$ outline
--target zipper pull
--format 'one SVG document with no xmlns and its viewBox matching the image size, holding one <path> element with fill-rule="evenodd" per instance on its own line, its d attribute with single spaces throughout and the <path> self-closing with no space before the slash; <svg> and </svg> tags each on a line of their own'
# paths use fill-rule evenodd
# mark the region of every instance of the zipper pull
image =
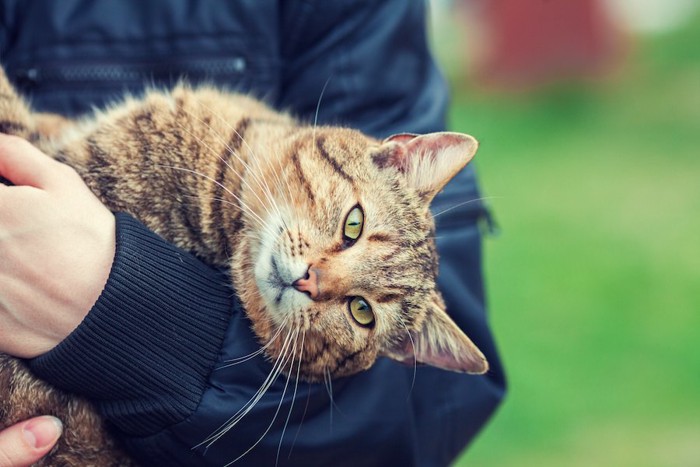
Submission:
<svg viewBox="0 0 700 467">
<path fill-rule="evenodd" d="M 33 68 L 20 69 L 15 72 L 15 80 L 18 85 L 23 88 L 30 88 L 34 87 L 39 83 L 40 79 L 40 73 L 38 68 L 32 67 Z"/>
<path fill-rule="evenodd" d="M 491 210 L 487 207 L 483 205 L 483 210 L 480 217 L 478 223 L 483 237 L 487 234 L 492 237 L 499 237 L 501 234 L 501 228 L 499 224 L 496 220 Z"/>
</svg>

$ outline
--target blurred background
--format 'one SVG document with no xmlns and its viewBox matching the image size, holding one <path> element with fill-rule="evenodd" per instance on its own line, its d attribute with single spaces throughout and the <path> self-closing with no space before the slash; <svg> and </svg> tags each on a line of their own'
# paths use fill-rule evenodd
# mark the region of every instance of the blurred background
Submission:
<svg viewBox="0 0 700 467">
<path fill-rule="evenodd" d="M 483 143 L 475 161 L 485 198 L 498 225 L 485 241 L 485 264 L 491 322 L 510 378 L 506 402 L 480 436 L 458 461 L 457 466 L 700 466 L 700 1 L 692 0 L 432 0 L 433 45 L 454 89 L 450 128 L 475 135 Z"/>
</svg>

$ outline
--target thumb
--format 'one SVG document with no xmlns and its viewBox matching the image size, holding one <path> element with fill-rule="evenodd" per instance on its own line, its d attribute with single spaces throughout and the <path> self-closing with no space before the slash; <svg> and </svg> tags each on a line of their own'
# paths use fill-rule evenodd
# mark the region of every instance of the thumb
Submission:
<svg viewBox="0 0 700 467">
<path fill-rule="evenodd" d="M 51 182 L 55 167 L 58 163 L 53 160 L 27 141 L 18 137 L 0 133 L 0 176 L 16 185 L 25 185 L 40 188 L 46 188 Z"/>
<path fill-rule="evenodd" d="M 0 467 L 22 467 L 34 464 L 51 450 L 62 433 L 62 424 L 57 418 L 49 416 L 41 416 L 19 423 L 0 432 Z"/>
</svg>

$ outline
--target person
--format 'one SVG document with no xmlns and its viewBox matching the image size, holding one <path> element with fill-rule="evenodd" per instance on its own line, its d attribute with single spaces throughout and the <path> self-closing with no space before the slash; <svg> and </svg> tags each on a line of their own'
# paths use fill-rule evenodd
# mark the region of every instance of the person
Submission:
<svg viewBox="0 0 700 467">
<path fill-rule="evenodd" d="M 51 450 L 61 435 L 63 426 L 59 419 L 49 416 L 40 416 L 19 423 L 0 431 L 0 467 L 18 467 L 32 465 L 38 461 Z"/>
<path fill-rule="evenodd" d="M 0 145 L 0 174 L 20 186 L 0 188 L 0 230 L 9 232 L 0 243 L 0 256 L 13 254 L 14 263 L 0 262 L 0 274 L 18 276 L 25 294 L 14 293 L 15 308 L 28 316 L 22 340 L 0 333 L 0 350 L 27 358 L 34 372 L 59 387 L 91 398 L 132 456 L 145 465 L 224 465 L 240 457 L 237 465 L 447 465 L 460 453 L 489 418 L 504 396 L 505 379 L 485 313 L 481 268 L 480 220 L 486 215 L 471 166 L 460 173 L 436 199 L 437 245 L 442 258 L 438 282 L 452 316 L 486 355 L 492 369 L 484 376 L 461 375 L 426 367 L 414 369 L 381 358 L 371 370 L 330 383 L 289 386 L 278 379 L 238 426 L 214 443 L 202 443 L 252 398 L 271 368 L 262 357 L 231 367 L 227 362 L 259 348 L 225 275 L 169 244 L 124 212 L 106 216 L 102 207 L 91 202 L 80 181 L 26 143 L 6 138 Z M 48 0 L 6 0 L 0 10 L 0 56 L 10 79 L 38 110 L 74 116 L 108 104 L 126 92 L 141 92 L 145 83 L 168 87 L 183 76 L 193 83 L 207 81 L 235 91 L 253 94 L 306 120 L 347 125 L 379 138 L 400 132 L 423 133 L 444 130 L 448 89 L 428 51 L 425 34 L 426 4 L 417 0 L 318 1 L 222 0 L 192 4 L 184 0 L 66 1 L 59 5 Z M 11 220 L 41 230 L 34 236 L 13 235 Z M 10 286 L 0 284 L 0 298 L 10 293 Z M 66 313 L 56 318 L 56 305 Z"/>
</svg>

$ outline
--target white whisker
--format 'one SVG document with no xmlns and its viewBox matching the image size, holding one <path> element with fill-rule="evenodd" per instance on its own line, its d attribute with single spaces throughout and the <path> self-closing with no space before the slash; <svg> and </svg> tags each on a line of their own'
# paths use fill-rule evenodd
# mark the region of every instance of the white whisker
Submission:
<svg viewBox="0 0 700 467">
<path fill-rule="evenodd" d="M 327 79 L 320 93 L 315 112 L 312 134 L 312 142 L 313 140 L 312 150 L 316 151 L 316 133 L 318 117 L 321 103 L 327 87 L 330 81 L 332 75 L 327 77 Z"/>
<path fill-rule="evenodd" d="M 261 200 L 257 194 L 256 190 L 252 189 L 245 178 L 228 163 L 221 155 L 205 142 L 191 131 L 184 125 L 178 122 L 182 130 L 186 132 L 200 144 L 205 147 L 228 167 L 241 181 L 241 183 L 247 186 L 269 215 L 271 214 L 268 208 L 268 205 Z M 224 144 L 228 149 L 228 150 L 238 158 L 244 166 L 247 166 L 243 160 L 225 143 Z M 189 111 L 185 110 L 189 114 L 195 118 L 198 118 Z M 219 139 L 220 137 L 212 128 L 212 131 Z M 200 122 L 206 124 L 200 118 Z M 248 173 L 254 173 L 251 169 Z"/>
<path fill-rule="evenodd" d="M 286 337 L 279 357 L 273 365 L 273 367 L 263 383 L 250 400 L 243 405 L 239 410 L 218 428 L 211 435 L 195 446 L 194 445 L 193 450 L 204 445 L 210 446 L 217 441 L 229 431 L 242 419 L 246 416 L 259 401 L 278 377 L 284 364 L 284 357 L 292 340 L 292 330 L 290 330 Z"/>
<path fill-rule="evenodd" d="M 308 409 L 311 397 L 311 389 L 310 384 L 307 388 L 307 398 L 304 410 L 301 417 L 294 439 L 291 444 L 287 459 L 290 459 L 295 444 L 299 434 Z"/>
<path fill-rule="evenodd" d="M 215 200 L 228 205 L 232 206 L 236 208 L 241 208 L 238 204 L 219 197 L 205 197 L 198 195 L 179 194 L 178 196 L 183 197 L 192 198 L 202 200 L 214 201 Z M 181 202 L 183 201 L 177 200 Z M 189 206 L 190 204 L 186 204 Z M 194 206 L 194 204 L 190 205 Z"/>
<path fill-rule="evenodd" d="M 225 139 L 212 129 L 212 127 L 187 110 L 183 109 L 195 118 L 199 120 L 207 126 L 223 143 L 232 155 L 238 159 L 240 163 L 244 166 L 253 179 L 263 191 L 271 206 L 277 210 L 278 215 L 282 216 L 266 181 L 260 177 L 252 167 L 235 151 L 229 146 Z M 262 169 L 259 163 L 260 158 L 256 155 L 252 148 L 233 125 L 232 125 L 225 119 L 202 102 L 197 102 L 200 106 L 205 108 L 209 112 L 230 128 L 237 136 L 246 147 L 252 156 L 249 160 L 256 163 L 257 169 Z M 247 184 L 241 176 L 224 161 L 239 177 L 243 181 Z M 265 206 L 252 188 L 251 189 L 262 205 Z M 269 160 L 268 165 L 269 168 Z"/>
<path fill-rule="evenodd" d="M 400 323 L 405 330 L 411 344 L 413 357 L 413 375 L 412 382 L 407 398 L 409 400 L 415 385 L 417 369 L 417 360 L 415 356 L 416 354 L 416 350 L 414 340 L 403 319 L 400 315 L 397 315 L 398 319 L 399 319 Z"/>
<path fill-rule="evenodd" d="M 329 368 L 324 373 L 324 383 L 326 383 L 326 387 L 330 400 L 329 423 L 329 428 L 332 434 L 333 428 L 333 409 L 335 405 L 333 394 L 331 377 Z"/>
<path fill-rule="evenodd" d="M 468 204 L 475 202 L 486 200 L 495 199 L 499 199 L 503 197 L 497 196 L 491 196 L 485 197 L 477 198 L 462 202 L 450 207 L 443 210 L 435 214 L 431 217 L 435 218 L 445 213 L 462 206 Z"/>
<path fill-rule="evenodd" d="M 281 397 L 271 421 L 267 428 L 257 441 L 242 454 L 232 461 L 223 466 L 227 467 L 233 464 L 245 456 L 258 445 L 271 429 L 278 415 L 284 400 L 289 384 L 289 378 L 286 378 L 285 384 L 283 390 Z M 288 362 L 292 362 L 296 351 L 297 345 L 298 329 L 294 336 L 294 345 L 291 353 L 288 357 L 284 355 L 285 359 L 282 365 L 280 365 L 280 371 L 284 364 Z"/>
<path fill-rule="evenodd" d="M 160 164 L 155 164 L 156 166 L 185 172 L 200 176 L 210 181 L 220 187 L 226 192 L 236 199 L 240 204 L 240 206 L 246 210 L 250 214 L 260 223 L 263 228 L 266 228 L 271 231 L 267 223 L 254 212 L 235 194 L 221 183 L 213 178 L 207 175 L 194 170 L 189 169 L 180 167 L 166 165 Z"/>
<path fill-rule="evenodd" d="M 259 349 L 247 355 L 226 360 L 226 364 L 221 366 L 217 367 L 217 370 L 230 367 L 236 365 L 243 363 L 250 360 L 258 355 L 262 353 L 274 342 L 288 323 L 291 315 L 286 316 L 276 332 L 270 340 L 263 346 Z"/>
<path fill-rule="evenodd" d="M 331 74 L 327 79 L 320 93 L 315 112 L 314 121 L 314 125 L 313 123 L 314 128 L 314 130 L 317 125 L 318 117 L 321 103 L 327 87 L 329 83 L 332 76 Z"/>
<path fill-rule="evenodd" d="M 290 407 L 283 429 L 281 434 L 277 452 L 275 466 L 277 466 L 279 462 L 279 457 L 282 444 L 285 432 L 289 423 L 296 398 L 299 380 L 301 366 L 303 357 L 304 345 L 306 331 L 304 330 L 302 334 L 302 340 L 298 360 L 298 364 L 295 382 L 293 395 L 291 400 Z"/>
</svg>

